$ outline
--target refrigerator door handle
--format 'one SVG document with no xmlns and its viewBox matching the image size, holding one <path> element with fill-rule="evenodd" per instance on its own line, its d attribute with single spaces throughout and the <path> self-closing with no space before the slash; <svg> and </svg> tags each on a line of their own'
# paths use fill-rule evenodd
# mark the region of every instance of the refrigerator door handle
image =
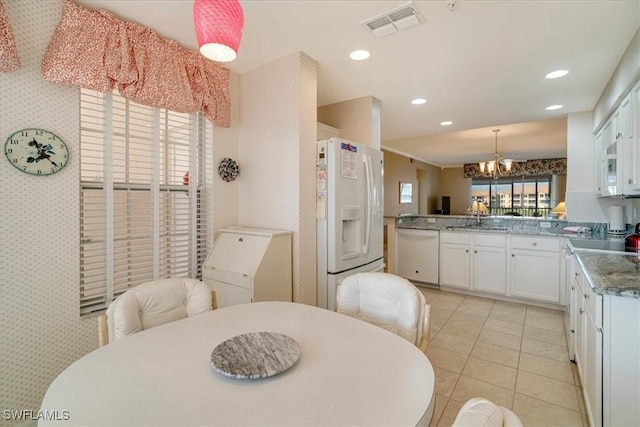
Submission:
<svg viewBox="0 0 640 427">
<path fill-rule="evenodd" d="M 362 254 L 368 254 L 370 248 L 373 217 L 373 203 L 372 198 L 373 194 L 373 182 L 371 160 L 370 156 L 366 155 L 363 158 L 364 167 L 365 169 L 367 202 L 365 206 L 366 211 L 365 216 L 366 220 L 365 231 L 365 241 L 362 250 Z"/>
</svg>

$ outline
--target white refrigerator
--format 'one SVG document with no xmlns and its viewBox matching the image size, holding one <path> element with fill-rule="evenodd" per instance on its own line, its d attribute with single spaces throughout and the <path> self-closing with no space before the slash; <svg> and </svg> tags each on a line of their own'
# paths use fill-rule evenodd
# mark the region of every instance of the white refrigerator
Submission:
<svg viewBox="0 0 640 427">
<path fill-rule="evenodd" d="M 383 210 L 383 152 L 369 146 L 337 138 L 332 138 L 317 143 L 317 196 L 317 306 L 331 310 L 335 310 L 336 287 L 346 277 L 359 272 L 383 271 L 383 235 L 384 231 Z"/>
</svg>

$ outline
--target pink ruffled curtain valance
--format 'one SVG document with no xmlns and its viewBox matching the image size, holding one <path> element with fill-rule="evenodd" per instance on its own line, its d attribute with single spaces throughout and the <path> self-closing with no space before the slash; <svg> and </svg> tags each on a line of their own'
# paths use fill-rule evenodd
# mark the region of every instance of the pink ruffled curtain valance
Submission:
<svg viewBox="0 0 640 427">
<path fill-rule="evenodd" d="M 155 32 L 136 23 L 122 21 L 106 11 L 90 11 L 69 0 L 65 0 L 62 17 L 46 50 L 42 63 L 42 75 L 45 80 L 55 83 L 63 83 L 104 92 L 117 88 L 121 95 L 140 104 L 182 112 L 202 111 L 215 124 L 222 127 L 230 127 L 230 102 L 228 90 L 229 70 L 203 57 L 196 51 L 187 51 L 171 40 L 160 38 Z"/>
<path fill-rule="evenodd" d="M 18 54 L 14 35 L 2 2 L 0 0 L 0 72 L 9 72 L 17 69 L 21 67 L 21 63 Z"/>
</svg>

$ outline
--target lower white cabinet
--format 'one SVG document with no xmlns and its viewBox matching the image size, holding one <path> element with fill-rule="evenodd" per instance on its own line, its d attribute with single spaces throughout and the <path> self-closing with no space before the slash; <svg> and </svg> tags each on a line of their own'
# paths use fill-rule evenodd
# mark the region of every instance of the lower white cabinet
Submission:
<svg viewBox="0 0 640 427">
<path fill-rule="evenodd" d="M 442 231 L 440 236 L 441 240 L 440 249 L 440 285 L 469 289 L 470 285 L 469 277 L 470 271 L 470 233 L 462 232 L 458 233 L 454 232 L 446 232 Z"/>
<path fill-rule="evenodd" d="M 560 303 L 560 242 L 558 238 L 518 236 L 511 236 L 510 274 L 510 294 L 514 296 L 552 303 Z"/>
<path fill-rule="evenodd" d="M 474 234 L 473 239 L 472 270 L 472 289 L 492 293 L 505 295 L 506 291 L 506 236 L 500 235 Z"/>
<path fill-rule="evenodd" d="M 451 232 L 441 232 L 441 262 L 440 281 L 441 285 L 504 295 L 506 291 L 506 236 L 481 233 Z"/>
<path fill-rule="evenodd" d="M 590 425 L 595 426 L 640 426 L 640 339 L 640 299 L 608 295 L 599 295 L 594 292 L 592 285 L 578 261 L 574 260 L 575 271 L 573 283 L 577 293 L 577 302 L 572 308 L 576 317 L 575 334 L 575 357 Z"/>
</svg>

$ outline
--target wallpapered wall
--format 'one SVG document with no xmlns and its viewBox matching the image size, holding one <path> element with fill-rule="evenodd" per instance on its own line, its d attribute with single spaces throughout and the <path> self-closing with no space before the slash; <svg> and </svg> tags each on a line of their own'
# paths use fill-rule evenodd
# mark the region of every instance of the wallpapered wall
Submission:
<svg viewBox="0 0 640 427">
<path fill-rule="evenodd" d="M 316 62 L 298 51 L 242 75 L 241 115 L 244 124 L 240 131 L 240 162 L 241 172 L 239 180 L 239 224 L 247 226 L 293 230 L 293 263 L 294 301 L 314 305 L 316 301 L 315 174 L 315 163 L 317 116 L 316 111 Z"/>
<path fill-rule="evenodd" d="M 69 164 L 63 171 L 48 177 L 35 177 L 21 173 L 0 158 L 0 409 L 37 410 L 49 384 L 68 365 L 97 347 L 97 327 L 95 318 L 79 319 L 79 157 L 79 88 L 45 83 L 40 76 L 40 61 L 60 16 L 62 2 L 31 0 L 2 0 L 12 26 L 23 67 L 16 71 L 0 75 L 0 135 L 3 142 L 14 130 L 29 127 L 40 127 L 53 131 L 65 140 L 71 152 Z M 315 190 L 316 62 L 297 52 L 244 76 L 232 76 L 230 87 L 232 102 L 232 125 L 230 129 L 215 128 L 211 149 L 214 166 L 224 157 L 237 158 L 241 168 L 240 178 L 228 184 L 214 175 L 214 229 L 237 224 L 295 230 L 294 245 L 294 297 L 296 301 L 315 304 Z M 285 92 L 263 91 L 264 86 L 275 86 L 276 81 Z M 0 425 L 19 424 L 0 417 Z M 260 120 L 273 111 L 269 120 Z"/>
<path fill-rule="evenodd" d="M 69 164 L 65 169 L 51 176 L 29 176 L 12 167 L 4 158 L 0 159 L 0 401 L 3 409 L 37 409 L 48 385 L 69 363 L 95 348 L 97 344 L 95 319 L 79 319 L 79 143 L 79 92 L 77 88 L 47 83 L 40 76 L 40 62 L 47 44 L 60 17 L 62 2 L 20 1 L 4 1 L 16 39 L 16 43 L 23 67 L 15 71 L 0 75 L 0 138 L 2 142 L 14 131 L 28 127 L 46 128 L 64 139 L 70 151 Z M 2 417 L 0 423 L 9 423 Z"/>
</svg>

